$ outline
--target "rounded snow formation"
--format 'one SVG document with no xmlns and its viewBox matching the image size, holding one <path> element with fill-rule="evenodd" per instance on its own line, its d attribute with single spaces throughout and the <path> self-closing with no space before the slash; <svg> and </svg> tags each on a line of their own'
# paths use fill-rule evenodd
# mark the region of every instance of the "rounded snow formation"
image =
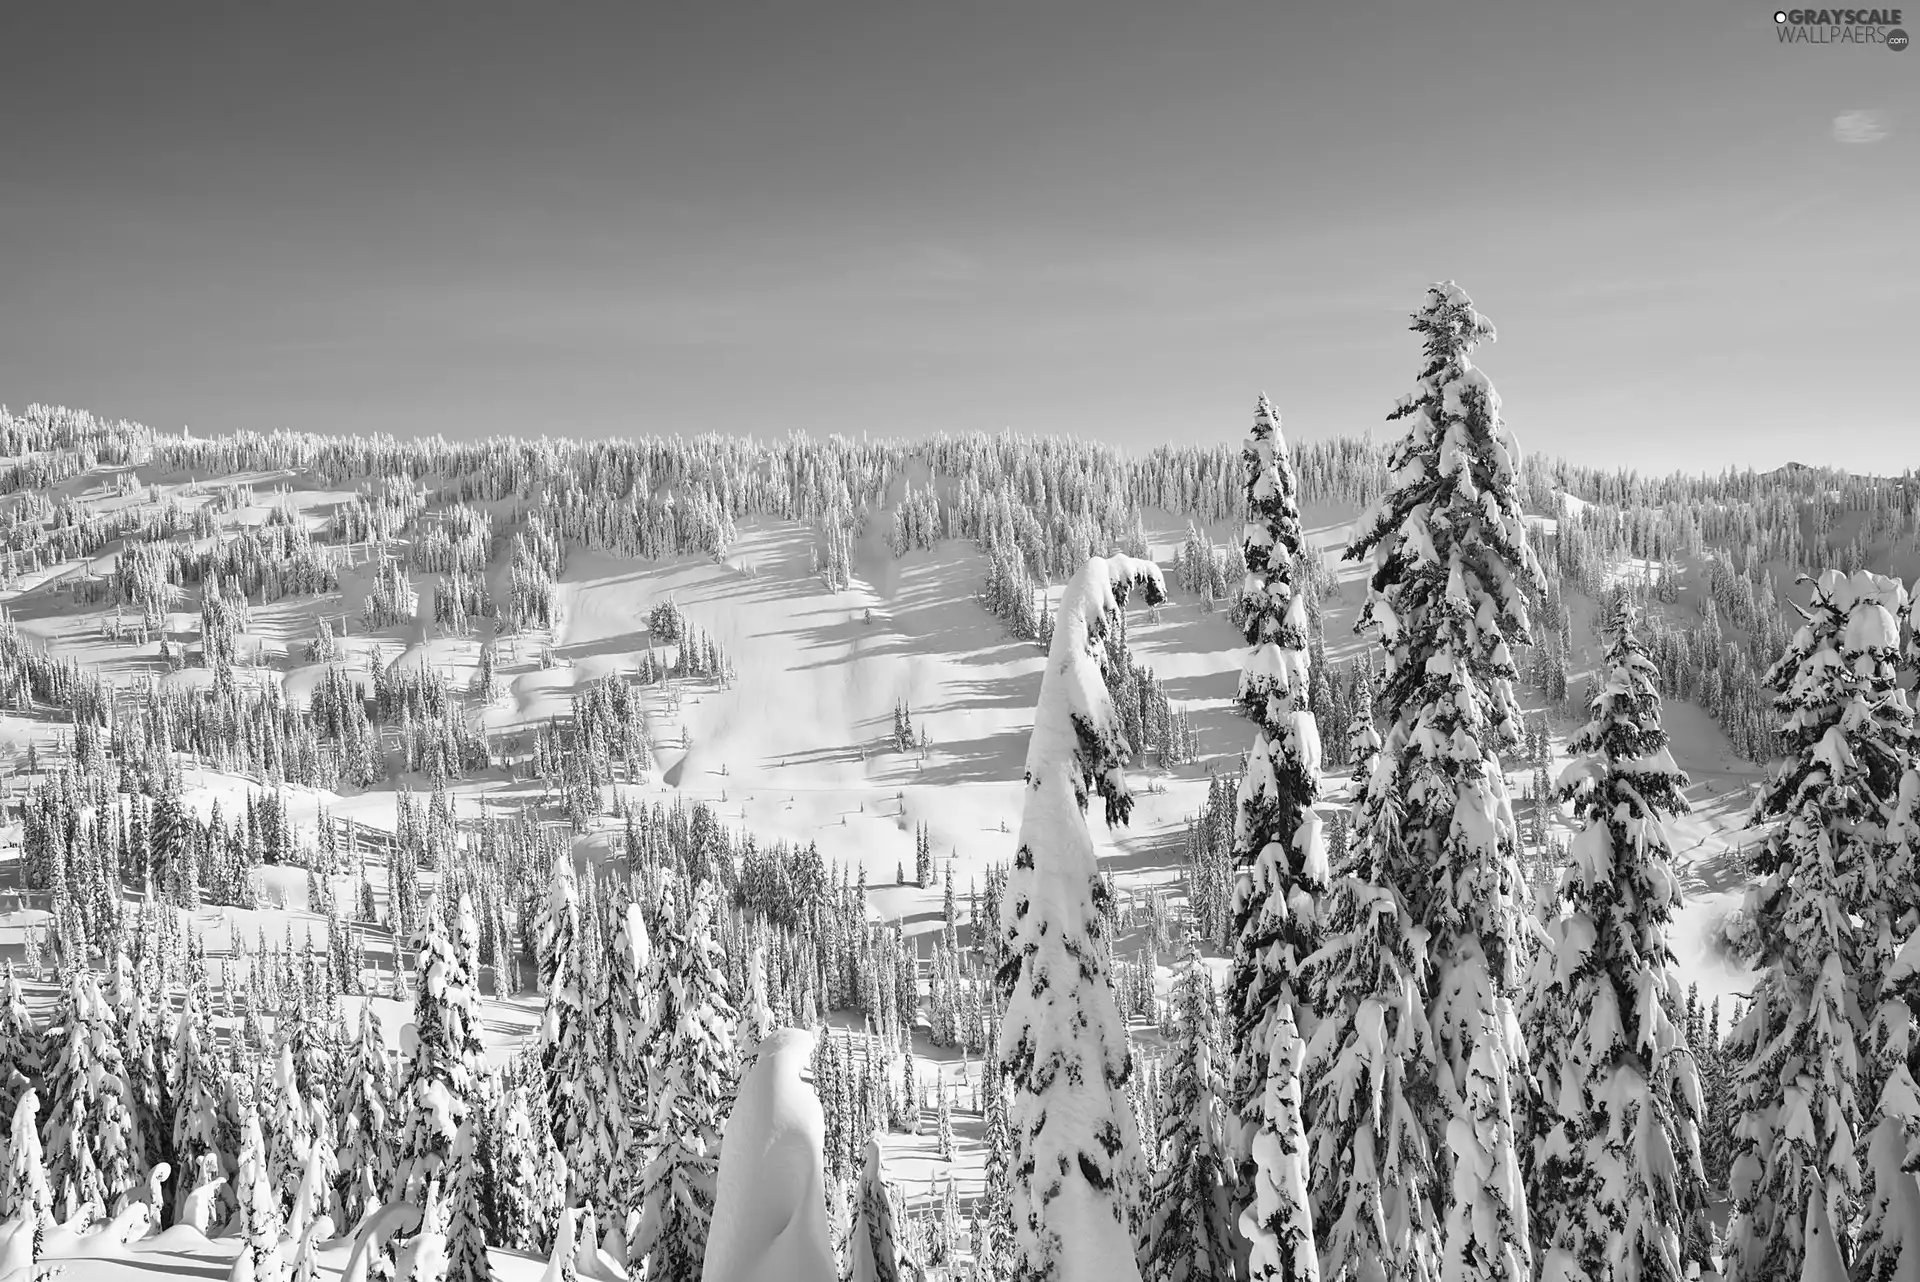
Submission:
<svg viewBox="0 0 1920 1282">
<path fill-rule="evenodd" d="M 833 1282 L 837 1272 L 824 1211 L 824 1114 L 815 1090 L 803 1077 L 814 1047 L 814 1034 L 805 1030 L 782 1027 L 761 1042 L 755 1063 L 740 1087 L 735 1109 L 724 1130 L 715 1203 L 702 1270 L 703 1282 Z"/>
</svg>

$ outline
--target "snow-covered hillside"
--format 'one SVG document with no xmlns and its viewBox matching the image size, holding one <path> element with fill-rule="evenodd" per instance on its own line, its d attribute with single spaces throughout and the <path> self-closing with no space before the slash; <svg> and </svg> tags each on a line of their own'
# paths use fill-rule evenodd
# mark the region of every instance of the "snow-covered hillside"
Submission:
<svg viewBox="0 0 1920 1282">
<path fill-rule="evenodd" d="M 1147 1083 L 1171 1071 L 1185 934 L 1196 929 L 1201 966 L 1226 988 L 1231 949 L 1219 923 L 1231 885 L 1217 861 L 1252 728 L 1236 706 L 1246 648 L 1231 605 L 1240 588 L 1236 452 L 1201 449 L 1145 468 L 1100 451 L 987 439 L 937 448 L 650 446 L 629 456 L 578 446 L 400 447 L 270 438 L 205 443 L 38 411 L 11 421 L 0 747 L 0 949 L 42 1029 L 72 1009 L 73 966 L 93 967 L 113 1012 L 145 1001 L 159 1030 L 193 1002 L 210 1048 L 238 1065 L 312 1021 L 353 1038 L 365 1012 L 395 1065 L 418 1060 L 423 930 L 465 896 L 472 907 L 473 1065 L 499 1091 L 537 1091 L 554 995 L 610 980 L 554 972 L 547 955 L 562 899 L 572 933 L 610 943 L 626 901 L 644 905 L 673 952 L 676 922 L 706 921 L 733 1007 L 824 1029 L 808 1070 L 826 1103 L 826 1184 L 850 1233 L 872 1127 L 913 1253 L 955 1271 L 976 1252 L 966 1221 L 993 1196 L 996 1114 L 986 1080 L 1000 897 L 1022 824 L 1029 748 L 1063 566 L 1122 547 L 1158 566 L 1170 600 L 1128 610 L 1112 684 L 1135 736 L 1130 823 L 1090 833 L 1112 891 L 1115 986 Z M 1726 590 L 1714 547 L 1606 497 L 1598 481 L 1528 462 L 1526 529 L 1550 567 L 1548 601 L 1515 692 L 1528 746 L 1502 759 L 1529 880 L 1546 895 L 1577 829 L 1574 812 L 1539 795 L 1557 779 L 1590 682 L 1605 680 L 1600 598 L 1624 580 L 1641 591 L 1650 623 L 1684 639 Z M 1682 895 L 1671 938 L 1680 977 L 1725 1024 L 1754 978 L 1728 948 L 1759 833 L 1748 820 L 1764 771 L 1734 747 L 1721 682 L 1711 707 L 1669 694 L 1663 720 L 1691 807 L 1667 826 Z M 1378 453 L 1332 446 L 1301 451 L 1304 571 L 1326 775 L 1317 806 L 1330 831 L 1356 800 L 1342 723 L 1356 676 L 1381 660 L 1357 631 L 1370 571 L 1340 558 L 1381 486 Z M 243 1210 L 227 1193 L 204 1228 L 50 1227 L 40 1257 L 81 1261 L 89 1279 L 166 1267 L 214 1274 L 250 1257 Z M 572 1173 L 547 1188 L 519 1240 L 493 1246 L 500 1277 L 543 1276 Z M 605 1277 L 659 1226 L 581 1221 L 581 1273 Z M 1816 533 L 1897 569 L 1909 532 L 1826 514 Z M 1776 625 L 1796 589 L 1777 573 L 1808 553 L 1742 552 L 1738 575 L 1780 578 Z M 621 1120 L 595 1114 L 589 1084 L 556 1107 L 618 1150 Z M 321 1275 L 350 1270 L 347 1238 L 326 1236 L 308 1259 Z M 616 1037 L 642 1035 L 650 996 L 636 987 Z M 714 884 L 714 903 L 696 906 L 683 889 L 697 864 Z M 179 1175 L 156 1200 L 171 1224 L 187 1182 Z M 611 1149 L 597 1177 L 642 1179 Z M 1730 644 L 1772 633 L 1728 616 Z M 46 1062 L 19 1060 L 12 1097 Z M 473 1142 L 450 1115 L 444 1144 Z"/>
</svg>

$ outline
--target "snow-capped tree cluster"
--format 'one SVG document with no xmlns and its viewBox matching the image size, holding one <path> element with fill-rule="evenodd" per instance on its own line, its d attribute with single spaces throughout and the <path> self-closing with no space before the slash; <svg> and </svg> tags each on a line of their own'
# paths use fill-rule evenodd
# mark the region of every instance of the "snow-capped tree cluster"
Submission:
<svg viewBox="0 0 1920 1282">
<path fill-rule="evenodd" d="M 1653 479 L 1523 457 L 1473 353 L 1493 327 L 1447 282 L 1412 317 L 1424 356 L 1395 441 L 1287 443 L 1264 396 L 1245 442 L 1123 453 L 1063 438 L 487 440 L 170 435 L 43 406 L 0 418 L 0 582 L 96 610 L 113 665 L 76 662 L 0 619 L 0 706 L 38 727 L 5 790 L 22 902 L 19 964 L 0 973 L 0 1260 L 28 1262 L 92 1224 L 187 1225 L 230 1241 L 237 1279 L 313 1278 L 322 1240 L 352 1237 L 352 1278 L 486 1279 L 500 1250 L 550 1256 L 560 1279 L 1368 1279 L 1636 1282 L 1826 1276 L 1888 1282 L 1920 1271 L 1920 802 L 1911 597 L 1886 567 L 1920 545 L 1920 483 L 1804 470 Z M 737 685 L 726 618 L 661 597 L 630 663 L 565 645 L 573 554 L 731 560 L 769 521 L 801 523 L 808 593 L 963 539 L 986 574 L 977 603 L 1039 649 L 1038 691 L 1017 832 L 976 886 L 922 818 L 886 897 L 924 891 L 920 925 L 875 918 L 867 867 L 730 824 L 734 803 L 649 799 L 664 715 Z M 1753 812 L 1752 887 L 1723 940 L 1756 977 L 1730 1011 L 1688 989 L 1676 953 L 1688 774 L 1662 721 L 1675 699 L 1704 706 L 1747 759 L 1779 758 Z M 1205 800 L 1171 844 L 1178 880 L 1118 882 L 1087 812 L 1122 825 L 1135 813 L 1130 766 L 1196 781 L 1201 708 L 1173 628 L 1130 650 L 1127 605 L 1139 595 L 1150 620 L 1238 633 L 1235 742 L 1210 725 Z M 1345 555 L 1366 579 L 1358 652 L 1328 634 L 1343 585 L 1301 516 L 1306 504 L 1367 505 Z M 928 709 L 900 696 L 870 767 L 926 766 Z M 528 686 L 579 660 L 584 671 L 535 718 L 515 711 Z M 530 1041 L 505 1045 L 488 1012 L 520 1002 L 541 1012 Z M 893 1136 L 908 1135 L 941 1175 L 901 1186 Z M 391 831 L 348 819 L 366 793 L 391 793 Z M 336 491 L 317 506 L 296 472 Z"/>
</svg>

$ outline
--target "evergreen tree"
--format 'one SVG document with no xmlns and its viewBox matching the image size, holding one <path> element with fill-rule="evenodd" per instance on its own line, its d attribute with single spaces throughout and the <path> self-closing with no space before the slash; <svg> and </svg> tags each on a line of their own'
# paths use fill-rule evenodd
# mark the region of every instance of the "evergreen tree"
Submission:
<svg viewBox="0 0 1920 1282">
<path fill-rule="evenodd" d="M 1306 1140 L 1294 1075 L 1300 1063 L 1303 997 L 1298 967 L 1316 949 L 1317 896 L 1325 890 L 1329 874 L 1324 837 L 1313 806 L 1319 791 L 1320 742 L 1317 722 L 1308 707 L 1307 601 L 1292 581 L 1302 542 L 1295 475 L 1273 408 L 1262 395 L 1243 457 L 1248 515 L 1243 546 L 1248 572 L 1240 604 L 1243 632 L 1249 648 L 1239 685 L 1239 702 L 1257 727 L 1236 800 L 1233 915 L 1235 945 L 1228 997 L 1233 1051 L 1231 1103 L 1236 1120 L 1232 1143 L 1245 1207 L 1239 1227 L 1251 1246 L 1250 1277 L 1256 1281 L 1316 1277 L 1311 1212 L 1305 1201 Z"/>
<path fill-rule="evenodd" d="M 1566 907 L 1549 926 L 1532 981 L 1529 1048 L 1542 1099 L 1534 1149 L 1530 1198 L 1547 1276 L 1580 1276 L 1592 1282 L 1681 1282 L 1693 1262 L 1707 1267 L 1704 1223 L 1706 1191 L 1699 1144 L 1702 1097 L 1699 1072 L 1681 1016 L 1680 982 L 1668 935 L 1680 896 L 1664 819 L 1687 812 L 1686 775 L 1675 765 L 1662 724 L 1657 670 L 1635 634 L 1633 609 L 1622 601 L 1607 622 L 1604 684 L 1591 705 L 1592 718 L 1568 745 L 1575 762 L 1565 774 L 1561 794 L 1576 806 L 1584 823 L 1560 886 Z"/>
<path fill-rule="evenodd" d="M 1025 765 L 1026 793 L 1018 847 L 1003 901 L 1001 931 L 1007 951 L 997 979 L 1007 1003 L 996 1054 L 1014 1089 L 1011 1117 L 1017 1156 L 1012 1192 L 1016 1276 L 1054 1279 L 1099 1278 L 1104 1282 L 1138 1278 L 1129 1227 L 1142 1158 L 1126 1091 L 1131 1063 L 1110 977 L 1110 887 L 1100 875 L 1085 812 L 1093 794 L 1103 797 L 1107 822 L 1126 822 L 1134 802 L 1123 771 L 1129 754 L 1107 686 L 1108 635 L 1133 586 L 1143 587 L 1149 605 L 1166 598 L 1157 568 L 1149 563 L 1117 557 L 1090 559 L 1063 593 Z"/>
<path fill-rule="evenodd" d="M 10 959 L 0 964 L 0 1105 L 6 1117 L 11 1118 L 19 1098 L 40 1075 L 42 1050 L 40 1033 L 27 1006 L 17 977 Z"/>
<path fill-rule="evenodd" d="M 1224 1150 L 1219 1082 L 1212 1058 L 1217 1035 L 1213 988 L 1198 952 L 1197 940 L 1190 938 L 1173 999 L 1179 1045 L 1173 1068 L 1162 1087 L 1157 1172 L 1150 1198 L 1149 1246 L 1142 1270 L 1149 1282 L 1203 1282 L 1232 1275 L 1235 1246 L 1231 1213 L 1230 1158 Z M 1295 1191 L 1304 1202 L 1305 1188 Z"/>
<path fill-rule="evenodd" d="M 713 931 L 715 896 L 713 882 L 702 882 L 696 891 L 691 913 L 683 925 L 663 915 L 654 952 L 654 1008 L 646 1071 L 651 1097 L 643 1128 L 651 1158 L 640 1180 L 640 1221 L 628 1251 L 630 1272 L 643 1259 L 648 1282 L 698 1282 L 713 1205 L 721 1127 L 720 1104 L 729 1092 L 733 1067 L 732 1031 L 735 1019 Z"/>
<path fill-rule="evenodd" d="M 442 1212 L 446 1225 L 446 1282 L 490 1282 L 492 1275 L 487 1249 L 489 1222 L 483 1208 L 493 1172 L 484 1169 L 484 1156 L 480 1142 L 480 1114 L 476 1109 L 461 1125 L 452 1150 L 447 1189 Z"/>
<path fill-rule="evenodd" d="M 1736 1214 L 1729 1225 L 1730 1276 L 1738 1282 L 1792 1275 L 1803 1265 L 1804 1238 L 1794 1230 L 1814 1196 L 1822 1197 L 1836 1222 L 1846 1224 L 1865 1189 L 1858 1151 L 1880 1120 L 1881 1089 L 1891 1078 L 1875 1051 L 1865 1013 L 1881 1009 L 1882 979 L 1891 969 L 1895 923 L 1914 905 L 1913 875 L 1887 831 L 1903 780 L 1912 770 L 1913 720 L 1895 670 L 1905 593 L 1896 581 L 1872 573 L 1828 571 L 1817 581 L 1801 627 L 1767 676 L 1787 753 L 1757 805 L 1758 816 L 1775 821 L 1756 857 L 1746 907 L 1758 978 L 1749 1007 L 1729 1038 L 1729 1051 L 1740 1065 L 1734 1162 L 1729 1176 Z M 1868 1240 L 1861 1259 L 1879 1254 Z"/>
<path fill-rule="evenodd" d="M 195 987 L 189 986 L 184 1007 L 176 1023 L 170 1080 L 172 1148 L 179 1167 L 175 1174 L 177 1194 L 175 1217 L 183 1215 L 185 1203 L 209 1166 L 218 1169 L 222 1164 L 222 1110 L 225 1091 L 221 1070 Z"/>
<path fill-rule="evenodd" d="M 31 1232 L 31 1260 L 38 1260 L 48 1230 L 53 1226 L 53 1197 L 43 1159 L 38 1129 L 38 1096 L 30 1085 L 23 1090 L 13 1110 L 4 1186 L 0 1188 L 0 1215 L 23 1222 L 21 1232 Z"/>
<path fill-rule="evenodd" d="M 456 1147 L 472 1113 L 478 1079 L 484 1071 L 477 986 L 478 930 L 469 896 L 461 894 L 455 915 L 454 932 L 450 939 L 445 917 L 437 905 L 429 905 L 419 943 L 417 991 L 414 1016 L 417 1044 L 400 1096 L 405 1113 L 398 1145 L 395 1184 L 397 1195 L 417 1205 L 424 1204 L 429 1183 L 438 1188 L 449 1220 L 483 1220 L 474 1202 L 479 1186 L 456 1171 Z M 450 1276 L 449 1282 L 476 1282 L 476 1275 Z"/>
<path fill-rule="evenodd" d="M 107 1215 L 117 1214 L 134 1189 L 139 1173 L 139 1143 L 119 1046 L 107 1006 L 90 972 L 74 970 L 62 999 L 58 1020 L 48 1039 L 51 1057 L 45 1081 L 50 1104 L 45 1126 L 48 1173 L 53 1186 L 63 1192 L 62 1220 L 70 1218 L 91 1202 Z"/>
<path fill-rule="evenodd" d="M 1468 354 L 1494 331 L 1456 285 L 1434 285 L 1413 321 L 1426 357 L 1418 387 L 1390 416 L 1411 423 L 1389 454 L 1390 490 L 1346 554 L 1375 562 L 1360 626 L 1374 629 L 1385 652 L 1384 709 L 1390 728 L 1364 801 L 1323 962 L 1328 1015 L 1310 1049 L 1316 1223 L 1323 1234 L 1322 1266 L 1331 1277 L 1365 1265 L 1399 1277 L 1439 1264 L 1442 1276 L 1518 1282 L 1531 1276 L 1529 1232 L 1512 1114 L 1525 1059 L 1512 1001 L 1529 946 L 1526 893 L 1516 862 L 1517 836 L 1495 747 L 1517 741 L 1520 727 L 1510 644 L 1530 641 L 1527 597 L 1540 581 L 1519 501 L 1520 452 L 1499 417 L 1498 396 Z"/>
<path fill-rule="evenodd" d="M 1378 757 L 1381 740 L 1374 722 L 1372 676 L 1364 670 L 1355 675 L 1352 699 L 1353 705 L 1347 735 L 1349 763 L 1356 796 L 1363 795 Z"/>
<path fill-rule="evenodd" d="M 767 962 L 764 940 L 756 939 L 749 964 L 749 999 L 740 1024 L 738 1048 L 743 1066 L 748 1065 L 757 1051 L 759 1044 L 774 1032 L 778 1024 L 770 1003 L 767 988 Z"/>
<path fill-rule="evenodd" d="M 853 1227 L 848 1240 L 848 1282 L 910 1282 L 916 1271 L 900 1242 L 896 1226 L 895 1195 L 886 1175 L 883 1156 L 878 1139 L 867 1140 L 865 1151 L 865 1165 L 855 1196 Z"/>
<path fill-rule="evenodd" d="M 1010 1195 L 1017 1156 L 1009 1118 L 1005 1082 L 996 1062 L 990 1059 L 983 1069 L 983 1106 L 986 1149 L 983 1188 L 984 1207 L 979 1212 L 983 1224 L 985 1255 L 981 1261 L 994 1277 L 1006 1276 L 1011 1272 L 1013 1243 L 1012 1205 Z M 989 1047 L 998 1045 L 997 1028 L 989 1039 Z"/>
<path fill-rule="evenodd" d="M 260 1107 L 266 1124 L 267 1166 L 269 1178 L 281 1197 L 281 1216 L 289 1217 L 295 1214 L 295 1201 L 309 1160 L 312 1141 L 309 1120 L 295 1077 L 291 1044 L 284 1039 L 264 1084 Z"/>
<path fill-rule="evenodd" d="M 250 1101 L 244 1102 L 237 1169 L 234 1178 L 234 1193 L 240 1209 L 243 1242 L 240 1251 L 245 1270 L 243 1276 L 255 1282 L 279 1282 L 285 1275 L 285 1263 L 280 1252 L 283 1224 L 279 1198 L 272 1184 L 265 1141 L 262 1136 L 258 1112 Z"/>
<path fill-rule="evenodd" d="M 628 903 L 612 943 L 613 971 L 609 978 L 612 1033 L 607 1049 L 605 1103 L 613 1139 L 610 1169 L 619 1189 L 635 1190 L 646 1165 L 646 1132 L 643 1124 L 650 1111 L 647 1040 L 653 1030 L 652 945 L 639 904 Z M 622 1213 L 634 1199 L 630 1196 L 615 1199 Z"/>
<path fill-rule="evenodd" d="M 378 1209 L 390 1195 L 393 1166 L 391 1074 L 383 1035 L 372 1002 L 362 1002 L 357 1035 L 346 1060 L 337 1097 L 338 1111 L 336 1151 L 340 1182 L 338 1193 L 343 1229 L 357 1225 L 369 1214 Z"/>
<path fill-rule="evenodd" d="M 515 1084 L 504 1092 L 500 1113 L 501 1143 L 499 1213 L 494 1224 L 501 1245 L 524 1252 L 537 1251 L 547 1239 L 547 1227 L 559 1212 L 559 1203 L 548 1186 L 546 1152 L 551 1149 L 551 1141 L 537 1131 L 532 1118 L 533 1100 L 526 1087 Z"/>
<path fill-rule="evenodd" d="M 541 1059 L 547 1094 L 546 1112 L 556 1148 L 569 1157 L 570 1179 L 575 1179 L 572 1138 L 579 1133 L 581 1115 L 591 1104 L 584 1098 L 586 1075 L 584 1038 L 588 1020 L 578 941 L 581 926 L 578 887 L 570 849 L 556 856 L 537 926 L 537 949 L 541 987 L 547 998 L 541 1029 Z"/>
<path fill-rule="evenodd" d="M 1920 1148 L 1920 1091 L 1915 1087 L 1916 1059 L 1920 1059 L 1920 1036 L 1916 1036 L 1916 1011 L 1920 1011 L 1920 931 L 1909 932 L 1886 976 L 1873 1034 L 1885 1076 L 1878 1100 L 1878 1118 L 1865 1139 L 1865 1189 L 1857 1222 L 1854 1276 L 1866 1282 L 1906 1282 L 1920 1263 L 1920 1178 L 1909 1168 L 1914 1152 Z M 1920 776 L 1910 771 L 1903 783 L 1901 813 L 1895 821 L 1905 844 L 1896 874 L 1910 878 L 1920 834 Z"/>
</svg>

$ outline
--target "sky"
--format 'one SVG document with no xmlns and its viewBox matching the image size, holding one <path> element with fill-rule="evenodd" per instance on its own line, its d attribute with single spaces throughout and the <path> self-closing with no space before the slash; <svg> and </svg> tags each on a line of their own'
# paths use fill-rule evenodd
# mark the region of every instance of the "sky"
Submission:
<svg viewBox="0 0 1920 1282">
<path fill-rule="evenodd" d="M 1096 437 L 1125 447 L 1240 440 L 1264 390 L 1296 439 L 1373 431 L 1419 372 L 1407 316 L 1434 280 L 1457 279 L 1501 333 L 1478 356 L 1524 449 L 1649 472 L 1802 462 L 1893 470 L 1920 464 L 1914 374 L 1920 324 L 1920 50 L 1779 43 L 1771 5 L 1707 0 L 1248 3 L 1042 0 L 861 4 L 88 3 L 9 6 L 0 122 L 0 403 L 63 403 L 164 428 L 575 435 L 718 432 L 908 435 L 1002 429 Z"/>
</svg>

